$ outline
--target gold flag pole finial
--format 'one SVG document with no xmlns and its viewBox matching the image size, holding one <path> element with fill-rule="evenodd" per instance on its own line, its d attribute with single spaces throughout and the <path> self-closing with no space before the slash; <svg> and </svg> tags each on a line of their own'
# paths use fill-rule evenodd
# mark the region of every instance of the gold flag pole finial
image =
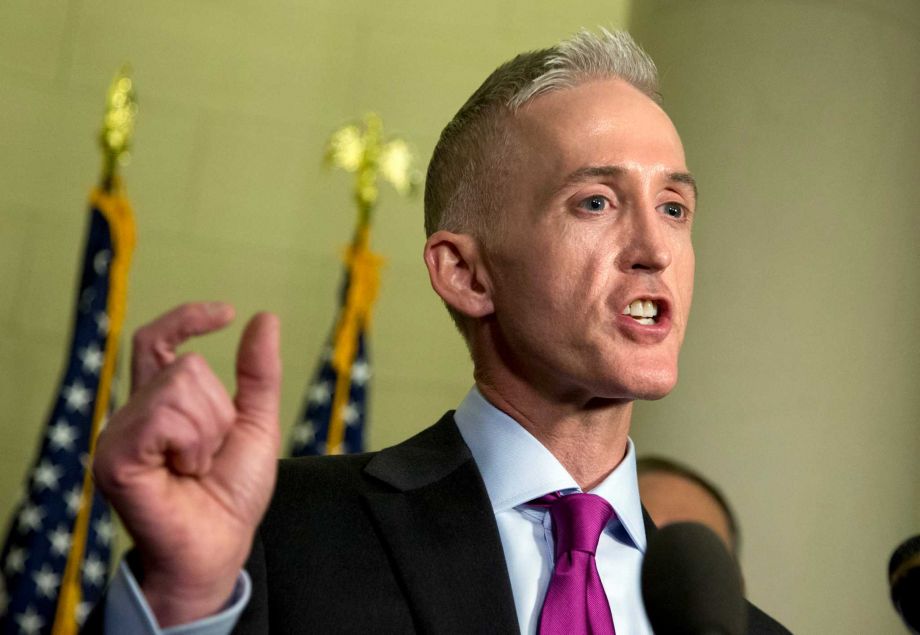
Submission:
<svg viewBox="0 0 920 635">
<path fill-rule="evenodd" d="M 130 67 L 126 64 L 118 71 L 109 88 L 107 96 L 106 109 L 99 138 L 103 153 L 102 190 L 111 191 L 117 172 L 118 166 L 127 164 L 130 156 L 130 149 L 138 107 L 135 89 L 130 74 Z"/>
<path fill-rule="evenodd" d="M 372 112 L 364 117 L 362 126 L 355 124 L 345 126 L 334 133 L 327 144 L 325 159 L 326 165 L 343 169 L 355 174 L 355 197 L 359 213 L 358 228 L 367 226 L 378 197 L 378 176 L 391 183 L 401 195 L 410 195 L 416 192 L 421 180 L 419 172 L 413 168 L 413 155 L 407 143 L 399 137 L 386 138 L 383 134 L 383 127 L 380 117 Z"/>
<path fill-rule="evenodd" d="M 358 208 L 357 224 L 351 244 L 346 253 L 347 281 L 345 298 L 335 328 L 331 363 L 336 372 L 335 390 L 329 420 L 326 444 L 326 454 L 337 454 L 342 451 L 345 434 L 345 413 L 350 399 L 351 371 L 356 356 L 359 336 L 368 326 L 377 291 L 381 258 L 369 249 L 369 239 L 372 213 L 378 197 L 378 178 L 389 181 L 401 195 L 410 195 L 416 191 L 421 180 L 419 173 L 412 168 L 412 154 L 407 143 L 403 139 L 384 137 L 381 119 L 375 114 L 371 113 L 364 116 L 363 125 L 348 125 L 336 131 L 327 144 L 325 162 L 327 166 L 341 168 L 355 175 L 354 197 Z"/>
</svg>

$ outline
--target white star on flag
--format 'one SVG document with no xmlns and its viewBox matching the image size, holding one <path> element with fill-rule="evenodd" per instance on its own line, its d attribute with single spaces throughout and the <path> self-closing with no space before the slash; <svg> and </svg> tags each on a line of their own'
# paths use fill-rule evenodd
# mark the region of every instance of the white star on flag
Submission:
<svg viewBox="0 0 920 635">
<path fill-rule="evenodd" d="M 26 552 L 24 548 L 20 548 L 12 547 L 8 553 L 4 568 L 7 574 L 11 575 L 15 573 L 20 573 L 24 571 L 26 559 Z"/>
<path fill-rule="evenodd" d="M 362 386 L 366 384 L 371 375 L 370 367 L 365 360 L 358 359 L 352 366 L 351 375 L 350 375 L 352 383 L 358 386 Z"/>
<path fill-rule="evenodd" d="M 75 427 L 67 424 L 66 420 L 61 418 L 53 425 L 48 430 L 48 437 L 52 448 L 58 450 L 64 450 L 71 451 L 78 435 Z"/>
<path fill-rule="evenodd" d="M 97 274 L 102 275 L 105 273 L 109 265 L 111 258 L 111 252 L 108 250 L 101 250 L 94 256 L 94 269 Z"/>
<path fill-rule="evenodd" d="M 98 539 L 102 544 L 107 545 L 111 543 L 114 532 L 112 521 L 107 518 L 101 518 L 94 523 L 94 528 Z"/>
<path fill-rule="evenodd" d="M 107 314 L 103 312 L 97 312 L 95 316 L 95 320 L 97 324 L 97 330 L 100 335 L 107 335 L 109 328 L 109 318 Z"/>
<path fill-rule="evenodd" d="M 50 569 L 49 565 L 45 564 L 40 571 L 33 574 L 33 578 L 37 589 L 41 595 L 49 598 L 53 598 L 60 583 L 60 576 Z"/>
<path fill-rule="evenodd" d="M 106 567 L 104 563 L 94 555 L 92 555 L 85 560 L 82 567 L 84 580 L 94 586 L 101 586 L 104 580 L 106 571 Z"/>
<path fill-rule="evenodd" d="M 81 487 L 78 485 L 65 494 L 65 502 L 67 506 L 68 512 L 71 516 L 76 516 L 80 508 L 82 501 L 82 492 Z"/>
<path fill-rule="evenodd" d="M 51 543 L 52 551 L 58 555 L 64 556 L 69 551 L 71 544 L 71 534 L 64 525 L 61 525 L 49 535 L 49 542 Z"/>
<path fill-rule="evenodd" d="M 87 313 L 92 308 L 92 304 L 95 298 L 95 290 L 91 287 L 90 287 L 83 290 L 80 296 L 79 303 L 79 309 L 81 313 Z"/>
<path fill-rule="evenodd" d="M 350 426 L 358 422 L 360 415 L 360 411 L 356 403 L 349 402 L 343 410 L 342 417 L 346 425 Z"/>
<path fill-rule="evenodd" d="M 330 390 L 327 382 L 321 382 L 311 387 L 309 399 L 312 403 L 323 404 L 328 402 L 330 397 Z"/>
<path fill-rule="evenodd" d="M 92 343 L 80 351 L 78 355 L 82 363 L 83 370 L 94 375 L 97 375 L 103 364 L 103 356 L 102 352 L 96 344 Z"/>
<path fill-rule="evenodd" d="M 315 437 L 315 430 L 312 421 L 306 420 L 295 425 L 292 436 L 295 443 L 299 445 L 307 445 L 313 441 Z"/>
<path fill-rule="evenodd" d="M 91 400 L 91 393 L 82 383 L 78 378 L 71 386 L 66 386 L 62 392 L 68 408 L 73 411 L 76 411 L 82 414 L 87 414 L 87 407 Z"/>
<path fill-rule="evenodd" d="M 32 480 L 34 486 L 39 493 L 44 489 L 53 490 L 57 489 L 58 485 L 58 481 L 62 475 L 62 471 L 56 466 L 45 459 L 39 465 L 34 471 Z"/>
<path fill-rule="evenodd" d="M 25 613 L 18 614 L 15 618 L 20 627 L 20 633 L 23 635 L 37 635 L 41 630 L 45 623 L 43 619 L 37 614 L 32 606 L 29 606 Z"/>
<path fill-rule="evenodd" d="M 82 626 L 89 614 L 92 609 L 93 605 L 88 602 L 79 602 L 76 608 L 76 613 L 75 618 L 79 626 Z"/>
<path fill-rule="evenodd" d="M 27 502 L 19 516 L 19 521 L 18 525 L 20 532 L 24 533 L 29 530 L 38 531 L 41 527 L 42 520 L 45 514 L 42 509 Z"/>
</svg>

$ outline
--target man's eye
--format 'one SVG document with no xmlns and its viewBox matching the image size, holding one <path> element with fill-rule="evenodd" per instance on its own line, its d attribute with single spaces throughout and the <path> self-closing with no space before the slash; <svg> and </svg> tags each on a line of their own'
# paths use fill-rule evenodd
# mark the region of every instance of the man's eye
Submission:
<svg viewBox="0 0 920 635">
<path fill-rule="evenodd" d="M 687 216 L 687 210 L 683 205 L 676 203 L 666 203 L 660 206 L 661 211 L 668 216 L 677 219 L 681 219 Z"/>
<path fill-rule="evenodd" d="M 586 198 L 578 204 L 581 208 L 589 212 L 597 213 L 605 211 L 609 206 L 609 200 L 603 196 L 597 195 Z"/>
</svg>

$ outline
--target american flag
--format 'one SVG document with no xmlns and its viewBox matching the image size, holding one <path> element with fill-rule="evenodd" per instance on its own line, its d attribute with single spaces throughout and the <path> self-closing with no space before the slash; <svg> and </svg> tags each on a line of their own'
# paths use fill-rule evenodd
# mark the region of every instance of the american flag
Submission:
<svg viewBox="0 0 920 635">
<path fill-rule="evenodd" d="M 301 417 L 291 432 L 289 451 L 291 456 L 363 452 L 367 416 L 370 369 L 368 347 L 368 329 L 379 282 L 379 271 L 382 259 L 368 249 L 372 214 L 378 198 L 378 177 L 389 182 L 403 195 L 412 194 L 419 182 L 418 174 L 412 168 L 412 153 L 404 139 L 384 137 L 382 122 L 376 114 L 370 113 L 364 117 L 364 125 L 349 124 L 336 131 L 327 144 L 325 160 L 327 165 L 343 169 L 355 175 L 354 199 L 358 208 L 358 220 L 353 239 L 345 256 L 346 272 L 341 294 L 339 314 L 328 343 L 309 385 Z"/>
<path fill-rule="evenodd" d="M 107 503 L 95 492 L 86 474 L 96 435 L 109 411 L 118 337 L 124 309 L 124 295 L 128 264 L 134 240 L 134 225 L 126 199 L 98 191 L 93 195 L 70 346 L 65 371 L 41 440 L 39 451 L 25 482 L 22 500 L 11 520 L 0 556 L 0 634 L 32 635 L 73 632 L 99 598 L 106 583 L 113 537 L 113 525 Z"/>
<path fill-rule="evenodd" d="M 352 453 L 361 452 L 365 447 L 364 436 L 368 414 L 370 369 L 367 331 L 371 310 L 376 294 L 380 258 L 368 250 L 368 234 L 365 228 L 360 230 L 346 257 L 347 269 L 341 295 L 341 306 L 335 326 L 308 388 L 301 417 L 291 432 L 289 455 L 294 456 Z"/>
<path fill-rule="evenodd" d="M 331 344 L 325 350 L 307 392 L 302 416 L 292 430 L 290 456 L 326 454 L 338 375 L 331 362 L 332 350 Z M 341 413 L 344 431 L 341 453 L 356 453 L 364 450 L 364 432 L 366 423 L 370 370 L 366 346 L 366 334 L 359 335 L 356 359 L 352 365 L 347 402 Z"/>
</svg>

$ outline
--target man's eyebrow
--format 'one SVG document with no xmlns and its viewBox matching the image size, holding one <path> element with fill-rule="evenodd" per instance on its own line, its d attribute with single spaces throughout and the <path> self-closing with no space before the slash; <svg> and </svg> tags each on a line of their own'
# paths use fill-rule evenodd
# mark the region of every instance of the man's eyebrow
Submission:
<svg viewBox="0 0 920 635">
<path fill-rule="evenodd" d="M 695 177 L 690 172 L 674 172 L 667 175 L 669 181 L 686 184 L 692 187 L 694 199 L 698 198 L 698 189 Z"/>
<path fill-rule="evenodd" d="M 600 166 L 588 166 L 577 169 L 568 175 L 565 179 L 566 184 L 576 183 L 597 178 L 608 178 L 624 175 L 627 171 L 625 167 L 614 165 L 602 165 Z M 672 182 L 681 183 L 691 186 L 695 199 L 698 195 L 698 186 L 695 178 L 690 172 L 672 172 L 667 174 L 667 179 Z"/>
<path fill-rule="evenodd" d="M 579 168 L 568 175 L 565 179 L 565 183 L 575 183 L 600 177 L 605 177 L 620 176 L 626 172 L 625 168 L 614 165 L 604 165 L 602 166 L 590 166 Z"/>
</svg>

